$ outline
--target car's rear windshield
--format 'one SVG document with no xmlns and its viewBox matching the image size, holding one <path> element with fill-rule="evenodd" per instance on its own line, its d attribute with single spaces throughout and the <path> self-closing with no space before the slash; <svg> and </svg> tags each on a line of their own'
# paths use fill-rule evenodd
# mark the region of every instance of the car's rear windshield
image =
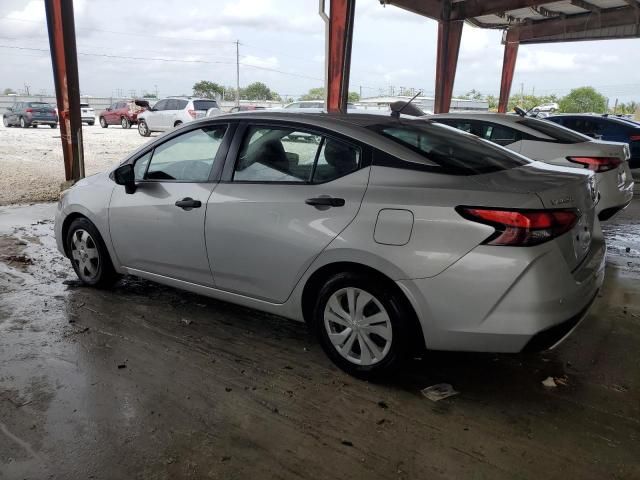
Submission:
<svg viewBox="0 0 640 480">
<path fill-rule="evenodd" d="M 89 107 L 89 104 L 87 103 L 80 103 L 80 107 L 85 108 Z"/>
<path fill-rule="evenodd" d="M 28 105 L 29 107 L 42 108 L 53 108 L 50 104 L 43 102 L 29 102 Z"/>
<path fill-rule="evenodd" d="M 193 100 L 194 108 L 197 111 L 206 111 L 211 108 L 218 108 L 218 103 L 214 100 Z"/>
<path fill-rule="evenodd" d="M 368 128 L 397 143 L 412 150 L 436 165 L 435 172 L 440 167 L 443 173 L 466 175 L 480 174 L 515 168 L 530 163 L 526 158 L 471 135 L 443 125 L 418 121 L 412 122 L 399 121 L 382 124 L 370 125 Z"/>
<path fill-rule="evenodd" d="M 516 122 L 519 124 L 537 131 L 562 143 L 581 143 L 587 141 L 591 141 L 592 139 L 584 135 L 557 124 L 550 121 L 533 119 L 534 118 L 522 118 Z"/>
</svg>

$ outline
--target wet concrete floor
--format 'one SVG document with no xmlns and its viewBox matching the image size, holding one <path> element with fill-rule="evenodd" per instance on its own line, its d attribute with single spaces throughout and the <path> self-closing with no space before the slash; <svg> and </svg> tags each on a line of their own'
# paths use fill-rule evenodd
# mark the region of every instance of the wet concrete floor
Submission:
<svg viewBox="0 0 640 480">
<path fill-rule="evenodd" d="M 391 383 L 380 385 L 355 380 L 334 368 L 303 325 L 129 277 L 110 292 L 79 287 L 69 263 L 54 249 L 52 205 L 0 208 L 0 479 L 176 479 L 180 478 L 431 479 L 605 479 L 640 479 L 640 198 L 626 212 L 607 227 L 610 254 L 605 286 L 586 320 L 567 341 L 551 353 L 531 355 L 477 355 L 432 352 L 415 361 Z M 460 394 L 435 403 L 421 396 L 420 389 L 441 382 L 451 383 Z M 557 378 L 557 388 L 545 388 L 541 382 L 549 376 Z"/>
</svg>

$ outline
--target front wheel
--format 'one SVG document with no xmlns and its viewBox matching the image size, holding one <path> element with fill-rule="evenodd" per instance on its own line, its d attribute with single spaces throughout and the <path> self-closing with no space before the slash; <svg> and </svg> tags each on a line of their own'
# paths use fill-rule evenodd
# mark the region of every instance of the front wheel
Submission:
<svg viewBox="0 0 640 480">
<path fill-rule="evenodd" d="M 111 286 L 119 277 L 114 268 L 110 259 L 108 251 L 100 234 L 92 222 L 85 218 L 77 218 L 71 223 L 66 237 L 67 253 L 78 278 L 86 285 L 102 288 Z"/>
<path fill-rule="evenodd" d="M 19 123 L 21 128 L 28 128 L 29 125 L 26 122 L 24 118 L 25 117 L 20 117 L 20 119 Z"/>
<path fill-rule="evenodd" d="M 151 132 L 150 131 L 145 121 L 146 120 L 139 120 L 138 125 L 138 131 L 141 136 L 145 137 L 149 137 Z"/>
<path fill-rule="evenodd" d="M 131 126 L 131 124 L 127 117 L 122 117 L 121 120 L 121 125 L 123 129 L 129 129 Z"/>
<path fill-rule="evenodd" d="M 321 345 L 328 356 L 339 368 L 356 377 L 367 379 L 376 379 L 390 374 L 400 366 L 412 350 L 410 320 L 412 316 L 400 295 L 377 278 L 355 272 L 344 272 L 335 275 L 326 282 L 319 293 L 313 315 L 313 324 Z"/>
<path fill-rule="evenodd" d="M 99 120 L 99 122 L 102 128 L 108 128 L 108 124 L 105 119 L 104 117 L 100 117 Z"/>
</svg>

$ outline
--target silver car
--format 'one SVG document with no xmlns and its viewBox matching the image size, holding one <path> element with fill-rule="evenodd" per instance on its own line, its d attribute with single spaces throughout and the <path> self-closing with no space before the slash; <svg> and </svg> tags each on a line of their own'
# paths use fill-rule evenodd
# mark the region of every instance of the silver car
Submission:
<svg viewBox="0 0 640 480">
<path fill-rule="evenodd" d="M 445 126 L 378 115 L 291 114 L 265 111 L 218 116 L 188 123 L 139 148 L 113 170 L 84 179 L 61 195 L 55 222 L 56 242 L 84 284 L 106 287 L 124 273 L 308 323 L 330 358 L 344 371 L 365 378 L 388 374 L 419 349 L 509 352 L 544 349 L 557 343 L 583 318 L 603 281 L 605 245 L 595 210 L 597 193 L 592 173 L 536 163 L 493 144 Z M 300 132 L 311 138 L 300 142 Z"/>
<path fill-rule="evenodd" d="M 599 219 L 604 222 L 629 205 L 633 196 L 634 183 L 629 165 L 630 150 L 627 144 L 616 142 L 599 141 L 551 122 L 517 115 L 512 115 L 485 113 L 453 113 L 428 116 L 428 120 L 434 120 L 477 135 L 535 160 L 556 165 L 594 171 L 601 198 L 597 208 Z"/>
<path fill-rule="evenodd" d="M 152 108 L 146 100 L 136 100 L 135 104 L 148 109 L 138 116 L 138 131 L 141 136 L 149 137 L 152 132 L 159 132 L 166 131 L 193 120 L 205 117 L 208 111 L 220 110 L 217 101 L 213 99 L 204 98 L 182 97 L 171 97 L 159 100 Z"/>
</svg>

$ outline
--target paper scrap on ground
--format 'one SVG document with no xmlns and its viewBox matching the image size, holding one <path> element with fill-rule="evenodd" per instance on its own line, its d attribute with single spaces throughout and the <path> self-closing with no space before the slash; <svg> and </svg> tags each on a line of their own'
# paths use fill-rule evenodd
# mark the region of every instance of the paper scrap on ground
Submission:
<svg viewBox="0 0 640 480">
<path fill-rule="evenodd" d="M 436 402 L 445 398 L 458 394 L 459 392 L 453 389 L 452 385 L 445 383 L 441 383 L 424 388 L 421 392 L 425 397 L 432 401 Z"/>
</svg>

